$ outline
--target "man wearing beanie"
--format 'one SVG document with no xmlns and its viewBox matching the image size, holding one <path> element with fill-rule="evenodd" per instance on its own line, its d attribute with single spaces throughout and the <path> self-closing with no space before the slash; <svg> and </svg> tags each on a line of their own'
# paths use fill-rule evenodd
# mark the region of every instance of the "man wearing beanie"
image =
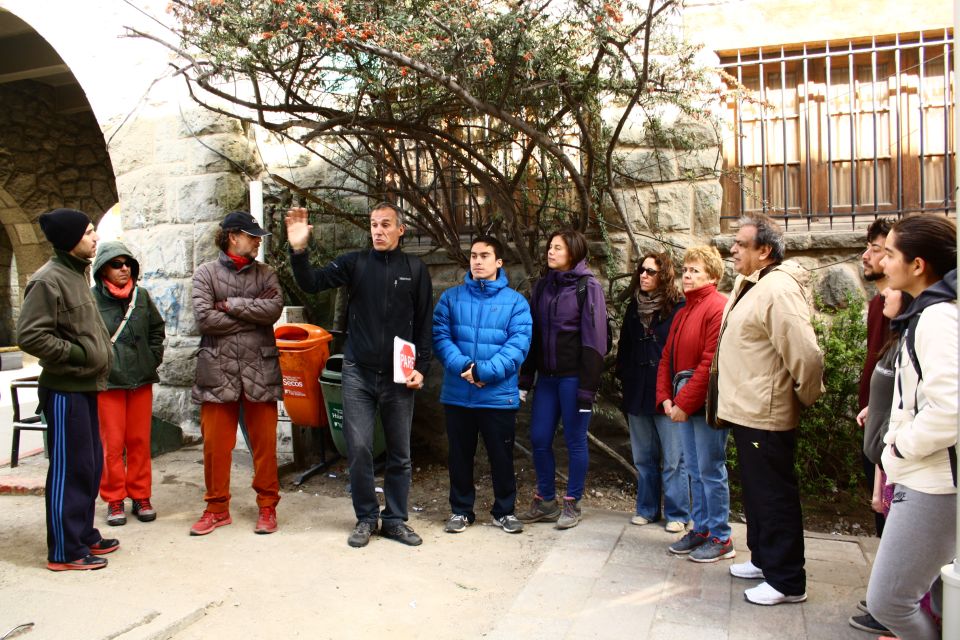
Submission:
<svg viewBox="0 0 960 640">
<path fill-rule="evenodd" d="M 42 372 L 39 378 L 39 405 L 46 421 L 49 462 L 45 493 L 48 554 L 47 568 L 53 571 L 101 569 L 108 564 L 102 556 L 119 548 L 119 540 L 103 538 L 93 524 L 103 460 L 98 421 L 97 392 L 105 389 L 112 358 L 110 339 L 90 290 L 86 272 L 96 252 L 98 236 L 86 213 L 70 209 L 57 209 L 39 216 L 40 227 L 54 248 L 54 256 L 28 280 L 18 323 L 19 346 L 24 351 L 39 358 Z"/>
<path fill-rule="evenodd" d="M 202 337 L 197 355 L 195 383 L 192 390 L 192 400 L 200 406 L 200 422 L 204 442 L 205 510 L 190 530 L 190 535 L 201 536 L 233 522 L 229 513 L 232 452 L 235 445 L 239 413 L 242 408 L 252 454 L 254 471 L 253 486 L 259 511 L 255 534 L 268 534 L 277 530 L 276 506 L 280 499 L 276 451 L 277 401 L 282 398 L 282 381 L 273 326 L 282 313 L 283 299 L 275 270 L 256 261 L 262 237 L 269 235 L 248 212 L 229 213 L 220 225 L 215 240 L 220 252 L 219 259 L 200 265 L 194 273 L 192 299 L 195 318 Z"/>
</svg>

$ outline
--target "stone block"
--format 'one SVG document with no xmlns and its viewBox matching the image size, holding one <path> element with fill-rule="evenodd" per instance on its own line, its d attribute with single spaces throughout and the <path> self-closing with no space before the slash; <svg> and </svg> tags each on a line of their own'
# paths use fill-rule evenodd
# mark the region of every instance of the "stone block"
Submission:
<svg viewBox="0 0 960 640">
<path fill-rule="evenodd" d="M 185 444 L 199 440 L 201 436 L 199 426 L 199 406 L 192 403 L 190 397 L 190 387 L 179 387 L 164 385 L 155 385 L 154 390 L 153 415 L 158 418 L 178 427 L 183 431 L 183 439 Z"/>
<path fill-rule="evenodd" d="M 151 457 L 156 457 L 164 453 L 177 450 L 183 446 L 183 432 L 180 427 L 157 417 L 153 415 L 151 426 Z"/>
<path fill-rule="evenodd" d="M 722 188 L 719 182 L 711 180 L 693 184 L 693 202 L 694 232 L 712 236 L 720 233 L 720 218 L 722 199 Z"/>
<path fill-rule="evenodd" d="M 692 149 L 701 149 L 709 147 L 719 147 L 721 140 L 717 123 L 712 122 L 708 117 L 696 117 L 682 113 L 672 125 L 671 129 L 674 135 L 685 142 L 685 148 Z"/>
<path fill-rule="evenodd" d="M 682 150 L 674 152 L 679 170 L 679 174 L 686 179 L 697 179 L 707 177 L 718 177 L 718 173 L 722 163 L 718 148 L 709 148 L 705 149 Z"/>
<path fill-rule="evenodd" d="M 680 175 L 673 153 L 662 149 L 634 148 L 618 153 L 618 158 L 621 163 L 618 181 L 646 183 L 662 183 L 678 179 Z"/>
<path fill-rule="evenodd" d="M 196 362 L 195 353 L 197 349 L 195 345 L 191 347 L 176 347 L 166 346 L 164 354 L 164 360 L 158 370 L 162 384 L 169 385 L 190 387 L 193 383 L 195 378 Z"/>
<path fill-rule="evenodd" d="M 685 183 L 658 185 L 653 188 L 653 195 L 651 199 L 652 226 L 662 232 L 671 231 L 683 231 L 691 229 L 691 186 Z"/>
<path fill-rule="evenodd" d="M 847 297 L 851 295 L 863 300 L 864 293 L 860 283 L 859 275 L 854 273 L 852 268 L 845 265 L 837 265 L 820 272 L 820 277 L 816 285 L 817 290 L 825 306 L 832 309 L 843 308 L 847 307 Z"/>
<path fill-rule="evenodd" d="M 168 336 L 185 336 L 196 335 L 196 324 L 193 315 L 189 281 L 184 279 L 158 279 L 150 280 L 148 287 L 152 298 L 166 324 L 166 332 Z"/>
<path fill-rule="evenodd" d="M 40 242 L 39 238 L 33 225 L 26 223 L 13 225 L 19 240 L 19 244 L 36 244 Z"/>
<path fill-rule="evenodd" d="M 635 230 L 646 230 L 650 228 L 649 206 L 648 202 L 652 192 L 651 188 L 625 187 L 614 189 L 615 195 L 628 223 Z"/>
<path fill-rule="evenodd" d="M 142 277 L 148 280 L 158 278 L 191 278 L 195 268 L 193 260 L 194 250 L 194 240 L 189 232 L 191 228 L 185 225 L 161 224 L 147 229 L 139 229 L 128 231 L 125 235 L 131 242 L 140 262 Z"/>
<path fill-rule="evenodd" d="M 181 112 L 180 117 L 173 118 L 165 124 L 170 127 L 177 137 L 190 138 L 219 133 L 242 134 L 243 130 L 239 121 L 205 109 L 198 107 Z"/>
<path fill-rule="evenodd" d="M 220 173 L 218 174 L 197 175 L 175 180 L 176 189 L 172 196 L 172 208 L 175 213 L 177 221 L 185 223 L 200 220 L 221 220 L 224 215 L 231 210 L 248 208 L 247 187 L 242 177 L 233 173 Z"/>
<path fill-rule="evenodd" d="M 623 145 L 639 145 L 644 143 L 646 136 L 646 121 L 644 113 L 637 109 L 631 111 L 621 131 L 618 144 Z M 623 115 L 624 111 L 623 106 L 611 106 L 602 109 L 601 114 L 604 124 L 612 128 L 616 126 Z"/>
</svg>

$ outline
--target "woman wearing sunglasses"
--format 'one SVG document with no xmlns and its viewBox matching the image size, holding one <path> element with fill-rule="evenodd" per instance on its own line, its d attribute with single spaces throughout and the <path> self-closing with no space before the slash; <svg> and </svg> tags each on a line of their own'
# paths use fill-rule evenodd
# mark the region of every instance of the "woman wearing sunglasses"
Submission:
<svg viewBox="0 0 960 640">
<path fill-rule="evenodd" d="M 164 322 L 146 290 L 137 286 L 139 265 L 128 248 L 120 242 L 107 242 L 100 245 L 93 267 L 95 284 L 92 290 L 113 345 L 113 361 L 106 390 L 98 395 L 98 410 L 104 454 L 104 465 L 100 485 L 100 496 L 107 504 L 107 524 L 114 526 L 124 525 L 126 521 L 124 502 L 126 498 L 132 499 L 132 512 L 140 521 L 147 522 L 156 519 L 156 512 L 151 503 L 151 455 L 152 384 L 159 381 L 157 369 L 163 358 Z"/>
<path fill-rule="evenodd" d="M 684 304 L 683 296 L 676 284 L 672 260 L 668 254 L 651 252 L 642 257 L 627 293 L 629 301 L 624 317 L 617 352 L 616 373 L 622 384 L 622 409 L 627 417 L 633 460 L 638 473 L 636 507 L 631 522 L 638 526 L 658 521 L 661 514 L 661 491 L 666 532 L 683 533 L 690 518 L 689 478 L 682 462 L 682 446 L 679 429 L 655 402 L 657 373 L 664 345 L 675 317 Z"/>
</svg>

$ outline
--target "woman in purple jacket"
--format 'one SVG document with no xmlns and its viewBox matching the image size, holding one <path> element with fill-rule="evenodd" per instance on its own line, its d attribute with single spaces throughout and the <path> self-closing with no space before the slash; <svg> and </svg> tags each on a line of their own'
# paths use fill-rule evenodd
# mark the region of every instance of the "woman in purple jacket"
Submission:
<svg viewBox="0 0 960 640">
<path fill-rule="evenodd" d="M 606 306 L 601 286 L 586 264 L 587 242 L 583 234 L 573 229 L 551 235 L 546 252 L 547 273 L 534 285 L 531 304 L 534 334 L 530 352 L 521 370 L 520 385 L 522 400 L 535 383 L 530 431 L 537 482 L 537 491 L 529 510 L 518 517 L 523 522 L 556 522 L 557 528 L 565 529 L 577 526 L 581 517 L 579 502 L 583 494 L 588 462 L 587 431 L 595 397 L 600 381 L 607 342 Z M 553 441 L 561 417 L 568 454 L 568 487 L 561 504 L 557 501 Z"/>
</svg>

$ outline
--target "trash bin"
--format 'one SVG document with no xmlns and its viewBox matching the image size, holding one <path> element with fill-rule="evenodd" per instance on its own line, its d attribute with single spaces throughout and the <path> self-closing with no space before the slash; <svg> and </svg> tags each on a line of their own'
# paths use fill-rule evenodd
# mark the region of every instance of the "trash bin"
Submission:
<svg viewBox="0 0 960 640">
<path fill-rule="evenodd" d="M 342 456 L 347 457 L 348 453 L 346 441 L 343 432 L 342 368 L 343 360 L 342 354 L 337 354 L 329 357 L 320 377 L 320 381 L 332 439 L 337 450 Z M 385 438 L 381 420 L 378 411 L 375 420 L 373 452 L 373 458 L 379 457 L 385 450 Z"/>
<path fill-rule="evenodd" d="M 320 327 L 308 324 L 286 324 L 276 327 L 275 334 L 278 349 L 284 392 L 284 406 L 293 424 L 303 427 L 323 427 L 327 425 L 327 417 L 323 407 L 323 400 L 319 377 L 329 357 L 329 345 L 333 335 Z"/>
</svg>

